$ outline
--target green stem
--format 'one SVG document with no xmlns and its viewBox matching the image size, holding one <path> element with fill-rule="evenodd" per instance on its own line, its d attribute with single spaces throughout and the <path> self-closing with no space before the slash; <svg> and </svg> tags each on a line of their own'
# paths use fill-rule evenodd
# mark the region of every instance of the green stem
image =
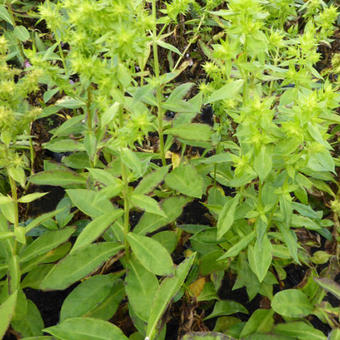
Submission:
<svg viewBox="0 0 340 340">
<path fill-rule="evenodd" d="M 153 49 L 154 67 L 154 71 L 157 85 L 156 92 L 157 109 L 158 119 L 158 126 L 159 142 L 160 154 L 163 166 L 167 165 L 166 164 L 164 146 L 163 120 L 164 113 L 161 106 L 162 98 L 161 87 L 159 83 L 160 79 L 160 71 L 158 51 L 157 40 L 157 13 L 156 0 L 152 0 L 152 16 L 154 21 L 154 25 L 152 34 L 153 40 Z"/>
<path fill-rule="evenodd" d="M 127 235 L 129 232 L 129 211 L 130 209 L 128 196 L 129 194 L 129 187 L 127 169 L 124 163 L 121 160 L 121 166 L 123 185 L 124 185 L 123 190 L 124 210 L 124 240 L 125 252 L 128 257 L 129 251 L 129 246 L 127 240 Z"/>
</svg>

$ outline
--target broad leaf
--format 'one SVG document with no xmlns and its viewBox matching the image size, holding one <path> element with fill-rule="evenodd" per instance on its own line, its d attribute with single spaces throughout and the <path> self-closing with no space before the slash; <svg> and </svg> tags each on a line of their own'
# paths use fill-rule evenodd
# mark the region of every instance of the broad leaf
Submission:
<svg viewBox="0 0 340 340">
<path fill-rule="evenodd" d="M 165 248 L 158 242 L 154 240 L 149 237 L 143 236 L 134 233 L 130 233 L 127 235 L 127 239 L 132 249 L 137 258 L 146 269 L 153 273 L 157 275 L 169 275 L 173 274 L 174 270 L 174 266 L 171 258 L 169 254 Z"/>
<path fill-rule="evenodd" d="M 325 340 L 328 338 L 321 331 L 306 323 L 301 321 L 296 321 L 298 322 L 291 322 L 275 325 L 274 330 L 275 334 L 284 335 L 294 337 L 294 339 L 305 340 Z"/>
<path fill-rule="evenodd" d="M 195 168 L 190 165 L 181 165 L 175 169 L 165 177 L 165 183 L 171 188 L 175 190 L 188 196 L 194 197 L 201 198 L 203 193 L 203 185 L 204 185 L 202 177 L 198 173 Z"/>
<path fill-rule="evenodd" d="M 130 304 L 137 315 L 143 321 L 147 322 L 150 314 L 153 299 L 159 287 L 157 278 L 154 274 L 147 270 L 140 263 L 136 258 L 129 261 L 127 274 L 125 281 L 126 286 L 125 288 Z"/>
<path fill-rule="evenodd" d="M 285 317 L 298 318 L 306 316 L 312 313 L 313 309 L 313 305 L 309 302 L 308 298 L 301 290 L 295 289 L 288 289 L 279 292 L 275 295 L 272 301 L 272 307 L 275 312 Z"/>
<path fill-rule="evenodd" d="M 240 335 L 243 338 L 254 333 L 266 333 L 270 332 L 273 326 L 274 322 L 274 317 L 273 319 L 274 311 L 271 309 L 258 309 L 254 311 L 254 312 L 246 323 Z"/>
</svg>

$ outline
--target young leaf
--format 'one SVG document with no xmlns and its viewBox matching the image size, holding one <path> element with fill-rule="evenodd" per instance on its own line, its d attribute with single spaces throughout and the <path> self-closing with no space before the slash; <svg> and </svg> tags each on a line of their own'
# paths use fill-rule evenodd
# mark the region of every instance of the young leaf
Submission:
<svg viewBox="0 0 340 340">
<path fill-rule="evenodd" d="M 101 265 L 105 261 L 116 254 L 116 253 L 124 247 L 112 242 L 103 242 L 101 243 L 92 244 L 86 247 L 82 247 L 72 254 L 65 257 L 63 260 L 56 264 L 41 282 L 40 289 L 45 290 L 61 290 L 65 289 L 72 284 L 90 273 Z"/>
<path fill-rule="evenodd" d="M 29 203 L 46 195 L 48 193 L 31 193 L 33 194 L 29 194 L 22 196 L 19 200 L 18 198 L 18 202 L 23 203 Z"/>
<path fill-rule="evenodd" d="M 213 93 L 207 100 L 204 104 L 212 103 L 219 100 L 224 100 L 228 99 L 235 98 L 237 95 L 241 90 L 244 83 L 244 80 L 240 79 L 239 80 L 233 81 L 225 85 L 219 89 L 213 92 Z"/>
<path fill-rule="evenodd" d="M 271 304 L 274 311 L 279 314 L 285 317 L 298 318 L 304 317 L 312 313 L 313 309 L 313 305 L 309 302 L 308 298 L 301 290 L 295 289 L 289 289 L 278 292 L 273 299 Z"/>
<path fill-rule="evenodd" d="M 71 254 L 81 247 L 86 246 L 90 244 L 94 241 L 118 218 L 125 212 L 121 209 L 114 209 L 111 213 L 107 214 L 97 217 L 88 224 L 86 226 L 81 232 L 78 237 L 70 253 Z"/>
<path fill-rule="evenodd" d="M 16 304 L 17 298 L 17 291 L 14 291 L 0 306 L 0 337 L 2 340 L 8 328 L 14 312 Z"/>
<path fill-rule="evenodd" d="M 57 325 L 44 329 L 44 332 L 51 334 L 57 338 L 60 339 L 85 340 L 83 339 L 100 340 L 129 340 L 118 327 L 109 322 L 102 320 L 91 318 L 81 317 L 83 318 L 69 318 Z"/>
<path fill-rule="evenodd" d="M 256 275 L 259 281 L 262 282 L 264 279 L 271 264 L 272 260 L 272 248 L 271 243 L 268 238 L 266 233 L 261 240 L 257 239 L 254 247 L 250 246 L 248 248 L 248 256 L 249 264 L 251 269 Z"/>
<path fill-rule="evenodd" d="M 269 174 L 272 169 L 272 156 L 269 151 L 267 147 L 263 145 L 261 148 L 260 152 L 257 153 L 255 157 L 254 162 L 254 168 L 259 177 L 259 178 L 262 183 Z"/>
<path fill-rule="evenodd" d="M 233 225 L 236 208 L 239 202 L 239 196 L 237 195 L 231 199 L 227 201 L 223 207 L 218 219 L 217 226 L 217 239 L 220 240 L 223 236 L 231 227 Z"/>
<path fill-rule="evenodd" d="M 154 274 L 147 270 L 140 263 L 136 258 L 129 261 L 127 274 L 125 281 L 125 288 L 129 301 L 129 302 L 137 316 L 143 321 L 147 322 L 151 311 L 151 307 L 153 299 L 159 287 L 157 278 Z"/>
<path fill-rule="evenodd" d="M 195 253 L 185 260 L 179 265 L 177 266 L 176 271 L 174 276 L 163 280 L 156 294 L 152 304 L 151 311 L 148 321 L 146 334 L 150 340 L 154 340 L 157 328 L 157 325 L 160 319 L 167 307 L 171 300 L 183 284 L 187 276 L 195 258 L 196 254 Z"/>
<path fill-rule="evenodd" d="M 161 47 L 169 50 L 179 55 L 182 55 L 182 53 L 174 46 L 161 40 L 157 40 L 157 44 Z"/>
<path fill-rule="evenodd" d="M 249 234 L 241 238 L 241 240 L 235 244 L 222 256 L 217 260 L 221 260 L 228 257 L 237 256 L 242 250 L 246 248 L 249 243 L 254 239 L 256 234 L 255 231 L 254 231 Z"/>
<path fill-rule="evenodd" d="M 165 177 L 165 183 L 171 188 L 175 190 L 188 196 L 194 197 L 201 198 L 203 193 L 203 185 L 204 185 L 202 177 L 198 173 L 194 167 L 190 165 L 181 165 L 175 169 Z"/>
<path fill-rule="evenodd" d="M 130 197 L 131 203 L 141 209 L 153 214 L 162 216 L 162 217 L 166 218 L 165 214 L 161 209 L 158 204 L 157 201 L 148 196 L 133 193 Z"/>
<path fill-rule="evenodd" d="M 169 275 L 173 274 L 174 270 L 174 266 L 171 258 L 169 254 L 165 248 L 158 242 L 148 237 L 135 234 L 131 232 L 127 235 L 127 239 L 133 251 L 137 258 L 144 267 L 151 272 L 157 275 Z"/>
</svg>

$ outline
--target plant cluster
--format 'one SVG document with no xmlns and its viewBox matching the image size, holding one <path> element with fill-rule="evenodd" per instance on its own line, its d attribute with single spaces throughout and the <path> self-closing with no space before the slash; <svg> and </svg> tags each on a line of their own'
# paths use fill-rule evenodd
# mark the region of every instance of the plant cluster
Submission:
<svg viewBox="0 0 340 340">
<path fill-rule="evenodd" d="M 326 68 L 320 67 L 324 54 L 332 50 L 338 17 L 337 9 L 332 1 L 312 0 L 204 0 L 147 1 L 143 0 L 53 0 L 24 2 L 5 0 L 0 5 L 0 264 L 0 337 L 11 332 L 25 339 L 107 339 L 158 340 L 174 338 L 195 339 L 303 340 L 340 338 L 339 233 L 340 198 L 337 178 L 339 141 L 339 54 L 332 55 Z M 26 295 L 27 288 L 43 291 L 64 290 L 73 285 L 73 289 L 62 303 L 58 324 L 45 328 L 39 309 Z M 37 191 L 46 186 L 63 188 L 63 197 L 52 211 L 29 218 L 25 215 L 33 201 L 43 202 L 47 193 Z M 49 131 L 50 139 L 41 145 L 34 128 L 38 123 L 57 118 L 60 124 Z M 183 212 L 195 203 L 207 212 L 192 223 L 183 220 Z M 289 284 L 289 267 L 303 272 L 302 280 Z M 118 315 L 130 320 L 131 328 L 118 327 Z M 167 323 L 171 318 L 178 322 L 175 337 Z M 233 291 L 246 293 L 246 301 L 238 300 Z M 48 154 L 57 156 L 57 161 L 45 158 Z"/>
</svg>

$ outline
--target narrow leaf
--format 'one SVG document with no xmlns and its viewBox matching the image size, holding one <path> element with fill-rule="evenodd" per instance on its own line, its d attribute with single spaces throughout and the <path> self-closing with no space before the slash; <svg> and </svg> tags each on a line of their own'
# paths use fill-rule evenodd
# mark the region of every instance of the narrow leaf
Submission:
<svg viewBox="0 0 340 340">
<path fill-rule="evenodd" d="M 153 214 L 162 216 L 166 218 L 165 214 L 161 209 L 158 204 L 157 201 L 148 196 L 144 195 L 136 194 L 133 193 L 130 198 L 132 204 L 145 211 Z"/>
<path fill-rule="evenodd" d="M 16 304 L 17 296 L 17 291 L 16 291 L 10 295 L 0 306 L 0 337 L 2 340 L 8 328 L 14 312 Z"/>
<path fill-rule="evenodd" d="M 239 197 L 237 194 L 235 197 L 227 201 L 223 207 L 218 219 L 217 226 L 217 239 L 220 240 L 224 235 L 230 229 L 234 222 L 234 219 L 236 208 L 239 202 Z"/>
</svg>

